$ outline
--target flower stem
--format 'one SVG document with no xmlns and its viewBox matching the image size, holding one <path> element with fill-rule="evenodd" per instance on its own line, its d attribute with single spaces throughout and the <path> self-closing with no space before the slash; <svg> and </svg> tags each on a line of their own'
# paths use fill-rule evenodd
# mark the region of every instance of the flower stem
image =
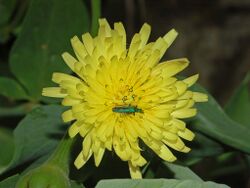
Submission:
<svg viewBox="0 0 250 188">
<path fill-rule="evenodd" d="M 100 18 L 101 12 L 101 1 L 99 0 L 91 0 L 91 6 L 92 16 L 91 29 L 91 33 L 94 37 L 97 33 L 98 27 L 98 19 Z"/>
</svg>

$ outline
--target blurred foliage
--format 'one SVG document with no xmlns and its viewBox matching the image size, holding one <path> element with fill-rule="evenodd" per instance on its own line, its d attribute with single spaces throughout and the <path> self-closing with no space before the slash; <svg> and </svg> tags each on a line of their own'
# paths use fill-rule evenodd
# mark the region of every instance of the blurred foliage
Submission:
<svg viewBox="0 0 250 188">
<path fill-rule="evenodd" d="M 230 100 L 227 104 L 225 108 L 226 113 L 234 120 L 248 127 L 249 130 L 250 124 L 249 118 L 250 110 L 250 100 L 249 89 L 250 77 L 250 73 L 248 73 L 246 77 L 235 91 L 234 95 L 232 96 Z"/>
<path fill-rule="evenodd" d="M 97 22 L 101 14 L 101 1 L 97 0 L 88 1 L 82 0 L 0 0 L 0 66 L 0 119 L 0 188 L 13 188 L 18 180 L 22 179 L 26 173 L 31 172 L 45 162 L 54 152 L 67 127 L 62 121 L 60 116 L 64 108 L 56 104 L 58 100 L 49 100 L 41 97 L 41 91 L 44 86 L 52 85 L 51 78 L 52 72 L 69 72 L 60 56 L 63 51 L 71 51 L 69 39 L 75 35 L 80 35 L 85 32 L 90 31 L 94 36 L 97 32 L 98 26 Z M 242 177 L 246 177 L 243 181 L 239 182 L 239 186 L 247 186 L 247 181 L 250 163 L 250 131 L 249 116 L 250 112 L 249 89 L 250 74 L 249 73 L 236 90 L 226 105 L 224 110 L 212 96 L 200 85 L 196 84 L 193 89 L 197 91 L 207 92 L 209 96 L 208 104 L 197 104 L 199 114 L 187 122 L 191 129 L 195 130 L 196 138 L 190 145 L 193 151 L 186 155 L 177 154 L 179 161 L 173 164 L 161 161 L 151 152 L 147 150 L 146 157 L 149 162 L 142 170 L 145 180 L 127 180 L 123 179 L 109 180 L 101 180 L 108 178 L 129 178 L 126 165 L 110 153 L 106 154 L 99 168 L 95 168 L 92 161 L 78 171 L 70 165 L 70 183 L 72 188 L 93 187 L 97 184 L 96 188 L 115 187 L 161 187 L 184 187 L 225 188 L 229 186 L 214 183 L 209 181 L 224 183 L 225 177 L 233 177 L 237 173 Z M 78 139 L 72 150 L 76 151 L 81 144 Z M 146 178 L 169 178 L 151 180 Z M 72 152 L 71 158 L 75 158 L 76 153 Z"/>
<path fill-rule="evenodd" d="M 87 31 L 88 25 L 88 14 L 86 9 L 80 0 L 78 1 L 59 1 L 55 0 L 49 1 L 36 0 L 31 2 L 31 4 L 24 21 L 21 32 L 12 49 L 10 55 L 10 68 L 12 72 L 25 89 L 32 100 L 36 101 L 41 99 L 41 94 L 42 88 L 51 84 L 51 76 L 53 72 L 65 72 L 69 71 L 59 55 L 65 50 L 70 50 L 69 39 L 74 35 L 80 34 Z M 11 91 L 15 93 L 15 90 Z"/>
<path fill-rule="evenodd" d="M 96 187 L 97 188 L 115 188 L 120 186 L 121 184 L 123 187 L 130 188 L 136 187 L 141 188 L 152 188 L 150 187 L 159 188 L 167 188 L 165 187 L 172 188 L 176 187 L 181 188 L 196 188 L 200 187 L 207 188 L 228 188 L 228 186 L 224 185 L 219 185 L 215 183 L 211 182 L 202 182 L 191 180 L 170 180 L 172 179 L 165 180 L 161 179 L 157 180 L 129 180 L 119 179 L 117 180 L 103 180 L 98 183 Z"/>
</svg>

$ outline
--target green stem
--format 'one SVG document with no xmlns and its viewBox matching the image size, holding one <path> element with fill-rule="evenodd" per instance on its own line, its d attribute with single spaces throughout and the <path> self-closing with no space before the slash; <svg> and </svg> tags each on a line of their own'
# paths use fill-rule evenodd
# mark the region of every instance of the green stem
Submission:
<svg viewBox="0 0 250 188">
<path fill-rule="evenodd" d="M 91 5 L 92 17 L 91 30 L 91 34 L 94 36 L 96 36 L 98 29 L 98 19 L 100 18 L 101 14 L 101 1 L 99 0 L 91 0 Z"/>
<path fill-rule="evenodd" d="M 60 168 L 67 174 L 69 173 L 69 166 L 71 150 L 72 146 L 74 143 L 75 139 L 69 138 L 66 132 L 66 134 L 61 141 L 54 152 L 51 156 L 46 163 L 54 166 L 58 166 Z"/>
</svg>

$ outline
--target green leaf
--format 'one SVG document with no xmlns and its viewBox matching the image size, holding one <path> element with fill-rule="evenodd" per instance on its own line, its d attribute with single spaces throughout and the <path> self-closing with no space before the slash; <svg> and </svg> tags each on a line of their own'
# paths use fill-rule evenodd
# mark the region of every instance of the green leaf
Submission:
<svg viewBox="0 0 250 188">
<path fill-rule="evenodd" d="M 218 155 L 222 153 L 223 153 L 223 147 L 217 142 L 200 133 L 196 132 L 195 135 L 195 139 L 190 144 L 190 148 L 192 148 L 191 152 L 190 152 L 186 155 L 188 155 L 191 157 L 205 157 Z"/>
<path fill-rule="evenodd" d="M 150 180 L 148 179 L 140 180 L 120 179 L 116 179 L 112 180 L 102 180 L 97 184 L 96 188 L 118 188 L 116 187 L 123 188 L 153 188 L 180 188 L 201 188 L 199 187 L 206 188 L 229 188 L 228 186 L 221 184 L 217 184 L 213 182 L 203 182 L 191 180 L 185 180 L 165 179 L 154 179 Z"/>
<path fill-rule="evenodd" d="M 45 155 L 53 150 L 58 143 L 59 140 L 62 136 L 66 130 L 66 128 L 62 126 L 63 123 L 61 119 L 61 114 L 63 111 L 63 107 L 56 105 L 50 105 L 48 106 L 42 106 L 35 109 L 30 112 L 18 125 L 14 132 L 15 152 L 13 157 L 11 161 L 8 166 L 5 170 L 13 168 L 18 165 L 28 161 L 39 157 Z M 0 175 L 4 170 L 3 168 L 0 172 Z"/>
<path fill-rule="evenodd" d="M 20 84 L 18 83 L 13 79 L 5 77 L 0 77 L 0 95 L 2 95 L 8 98 L 13 99 L 17 99 L 15 100 L 22 99 L 27 99 L 28 97 L 26 93 Z"/>
<path fill-rule="evenodd" d="M 11 131 L 5 128 L 0 127 L 0 160 L 0 170 L 6 168 L 7 164 L 8 165 L 12 158 L 14 151 L 14 141 L 13 136 Z"/>
<path fill-rule="evenodd" d="M 19 179 L 19 175 L 14 175 L 10 177 L 9 177 L 4 180 L 0 182 L 0 188 L 14 188 L 16 183 L 18 180 Z"/>
<path fill-rule="evenodd" d="M 71 188 L 85 188 L 83 185 L 78 183 L 74 181 L 71 181 Z"/>
<path fill-rule="evenodd" d="M 12 23 L 14 19 L 13 18 L 13 13 L 16 7 L 16 0 L 0 0 L 0 43 L 4 43 L 9 39 L 11 30 L 12 30 Z"/>
<path fill-rule="evenodd" d="M 221 143 L 219 143 L 212 139 L 198 132 L 195 132 L 195 139 L 191 142 L 189 144 L 190 149 L 191 147 L 191 151 L 188 153 L 184 155 L 180 154 L 177 154 L 177 158 L 185 164 L 185 165 L 190 166 L 191 166 L 199 162 L 205 157 L 209 157 L 216 156 L 223 153 L 224 151 L 224 149 Z"/>
<path fill-rule="evenodd" d="M 6 24 L 9 20 L 11 16 L 13 10 L 14 10 L 16 2 L 16 0 L 1 0 L 0 3 L 0 25 Z"/>
<path fill-rule="evenodd" d="M 180 165 L 172 163 L 167 162 L 163 162 L 164 165 L 174 174 L 174 178 L 176 179 L 185 180 L 193 180 L 202 182 L 203 180 L 190 169 L 187 167 Z"/>
<path fill-rule="evenodd" d="M 228 115 L 234 120 L 240 123 L 249 127 L 250 129 L 250 123 L 249 119 L 250 111 L 250 103 L 249 86 L 250 78 L 250 74 L 249 72 L 243 81 L 236 90 L 234 94 L 229 101 L 225 107 L 225 110 Z"/>
<path fill-rule="evenodd" d="M 66 0 L 62 1 L 54 0 L 49 1 L 41 0 L 33 0 L 31 4 L 23 24 L 22 30 L 11 51 L 10 58 L 10 67 L 12 72 L 27 90 L 28 94 L 35 100 L 40 100 L 42 88 L 52 85 L 51 78 L 53 72 L 69 72 L 69 68 L 65 64 L 60 56 L 64 51 L 68 51 L 70 49 L 70 38 L 75 35 L 84 33 L 88 28 L 88 16 L 87 11 L 81 0 Z"/>
<path fill-rule="evenodd" d="M 210 96 L 200 85 L 194 85 L 193 90 L 201 92 L 208 94 L 208 102 L 202 103 L 196 105 L 198 112 L 197 116 L 193 119 L 192 123 L 195 127 L 195 129 L 225 144 L 250 154 L 250 129 L 234 121 L 228 117 L 220 106 L 211 95 Z"/>
</svg>

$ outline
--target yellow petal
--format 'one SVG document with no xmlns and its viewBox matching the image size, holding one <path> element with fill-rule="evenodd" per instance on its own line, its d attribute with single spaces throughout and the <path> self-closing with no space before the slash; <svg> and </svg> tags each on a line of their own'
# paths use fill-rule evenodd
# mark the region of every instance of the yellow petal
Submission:
<svg viewBox="0 0 250 188">
<path fill-rule="evenodd" d="M 168 147 L 163 144 L 162 143 L 160 150 L 155 152 L 157 153 L 156 154 L 164 160 L 170 162 L 172 162 L 176 160 L 176 158 L 168 148 Z"/>
<path fill-rule="evenodd" d="M 163 132 L 162 133 L 163 137 L 167 140 L 175 142 L 173 141 L 175 141 L 179 138 L 178 137 L 176 134 L 172 133 L 167 130 Z"/>
<path fill-rule="evenodd" d="M 192 150 L 190 148 L 185 146 L 181 151 L 181 152 L 186 153 L 190 152 Z"/>
<path fill-rule="evenodd" d="M 204 102 L 208 101 L 208 96 L 206 94 L 197 92 L 193 92 L 193 98 L 195 102 Z"/>
<path fill-rule="evenodd" d="M 122 147 L 120 143 L 119 137 L 115 136 L 113 138 L 113 147 L 115 151 L 115 152 L 121 159 L 121 160 L 125 161 L 128 160 L 127 155 L 124 151 L 124 149 L 122 149 Z"/>
<path fill-rule="evenodd" d="M 133 119 L 131 119 L 131 127 L 132 125 L 135 130 L 136 130 L 137 134 L 141 137 L 147 137 L 148 135 L 146 131 L 141 124 L 136 121 Z"/>
<path fill-rule="evenodd" d="M 63 98 L 67 96 L 68 94 L 67 95 L 66 91 L 59 87 L 50 87 L 46 88 L 43 88 L 42 93 L 43 97 L 44 96 L 59 98 Z"/>
<path fill-rule="evenodd" d="M 188 90 L 187 91 L 183 93 L 179 98 L 178 96 L 178 100 L 191 99 L 193 96 L 193 92 Z"/>
<path fill-rule="evenodd" d="M 99 139 L 104 142 L 105 142 L 107 138 L 105 133 L 106 133 L 107 128 L 108 130 L 109 124 L 106 122 L 101 122 L 101 126 L 100 124 L 96 129 L 97 129 L 96 134 Z"/>
<path fill-rule="evenodd" d="M 80 130 L 79 126 L 79 122 L 76 121 L 76 122 L 71 125 L 68 131 L 70 137 L 72 138 L 76 136 L 79 132 Z"/>
<path fill-rule="evenodd" d="M 131 162 L 129 161 L 128 160 L 129 169 L 131 178 L 134 179 L 142 179 L 142 175 L 139 167 L 137 166 L 133 166 Z"/>
<path fill-rule="evenodd" d="M 195 82 L 196 84 L 197 79 L 198 81 L 199 75 L 200 74 L 196 74 L 194 75 L 189 77 L 183 80 L 182 81 L 188 85 L 188 87 L 192 86 Z"/>
<path fill-rule="evenodd" d="M 144 114 L 146 119 L 150 122 L 151 122 L 160 127 L 163 127 L 164 125 L 164 124 L 163 120 L 162 120 L 158 118 L 157 118 L 151 114 L 150 113 L 146 113 Z"/>
<path fill-rule="evenodd" d="M 74 70 L 74 64 L 79 61 L 76 60 L 76 59 L 67 52 L 65 52 L 62 54 L 62 59 L 63 57 L 64 61 L 73 72 Z"/>
<path fill-rule="evenodd" d="M 83 103 L 76 104 L 72 106 L 72 110 L 74 114 L 81 112 L 83 113 L 87 111 L 89 108 L 86 102 L 81 102 Z"/>
<path fill-rule="evenodd" d="M 161 140 L 163 138 L 163 134 L 152 131 L 150 132 L 150 136 L 157 140 Z"/>
<path fill-rule="evenodd" d="M 183 130 L 178 132 L 178 135 L 183 138 L 189 141 L 192 141 L 194 138 L 195 134 L 193 132 L 186 128 L 186 129 Z"/>
<path fill-rule="evenodd" d="M 187 84 L 185 84 L 185 83 L 181 81 L 177 81 L 175 84 L 176 90 L 177 88 L 178 95 L 182 95 L 186 90 L 187 88 Z"/>
<path fill-rule="evenodd" d="M 169 110 L 158 110 L 154 112 L 155 117 L 165 119 L 169 117 L 170 113 L 172 110 L 171 111 Z"/>
<path fill-rule="evenodd" d="M 63 81 L 71 81 L 73 83 L 79 83 L 81 82 L 80 79 L 74 76 L 68 75 L 69 74 L 55 72 L 54 74 L 53 72 L 52 81 L 59 84 Z"/>
<path fill-rule="evenodd" d="M 82 39 L 85 47 L 89 55 L 91 55 L 93 51 L 94 47 L 94 43 L 93 39 L 90 34 L 91 33 L 86 33 L 82 35 Z"/>
<path fill-rule="evenodd" d="M 143 166 L 148 162 L 144 159 L 146 158 L 143 158 L 139 153 L 139 157 L 136 158 L 138 159 L 132 160 L 131 161 L 132 165 L 135 166 L 139 166 L 139 167 Z"/>
<path fill-rule="evenodd" d="M 88 161 L 92 154 L 92 151 L 90 151 L 88 157 L 85 158 L 82 153 L 81 151 L 80 153 L 77 157 L 74 162 L 74 166 L 75 165 L 77 169 L 79 169 Z"/>
<path fill-rule="evenodd" d="M 151 55 L 148 59 L 146 65 L 149 65 L 147 66 L 151 68 L 152 67 L 153 67 L 159 62 L 161 53 L 160 50 L 157 49 L 153 51 Z"/>
<path fill-rule="evenodd" d="M 98 167 L 103 157 L 105 150 L 105 148 L 101 146 L 102 147 L 99 147 L 98 151 L 94 153 L 95 166 Z"/>
<path fill-rule="evenodd" d="M 104 37 L 109 37 L 111 34 L 111 29 L 109 24 L 106 19 L 99 19 L 99 26 L 98 37 L 102 35 L 106 36 Z"/>
<path fill-rule="evenodd" d="M 190 99 L 184 99 L 180 100 L 182 99 L 179 100 L 177 99 L 175 108 L 178 109 L 186 107 L 187 104 L 189 103 Z"/>
<path fill-rule="evenodd" d="M 143 142 L 149 147 L 156 153 L 159 152 L 160 149 L 162 144 L 161 142 L 150 137 L 146 138 L 142 138 Z"/>
<path fill-rule="evenodd" d="M 153 52 L 155 50 L 159 50 L 160 52 L 159 58 L 161 58 L 164 54 L 166 50 L 168 45 L 166 41 L 162 38 L 161 37 L 157 39 L 152 48 Z"/>
<path fill-rule="evenodd" d="M 122 42 L 123 50 L 127 49 L 126 48 L 126 32 L 122 23 L 120 22 L 114 24 L 114 28 L 118 33 L 121 37 L 122 35 Z"/>
<path fill-rule="evenodd" d="M 75 118 L 73 115 L 73 114 L 72 110 L 68 110 L 64 112 L 63 111 L 62 118 L 64 122 L 68 122 L 74 120 Z"/>
<path fill-rule="evenodd" d="M 66 96 L 62 101 L 62 105 L 67 106 L 71 106 L 79 104 L 83 101 L 75 98 L 70 97 L 72 96 Z"/>
<path fill-rule="evenodd" d="M 71 40 L 71 44 L 78 59 L 80 61 L 83 63 L 84 61 L 84 59 L 87 54 L 87 52 L 83 44 L 79 39 L 77 36 L 74 36 Z"/>
<path fill-rule="evenodd" d="M 175 141 L 169 141 L 165 139 L 163 139 L 163 142 L 168 146 L 178 151 L 184 152 L 185 148 L 185 145 L 183 141 L 179 138 Z"/>
<path fill-rule="evenodd" d="M 142 48 L 146 44 L 148 40 L 150 35 L 151 29 L 150 24 L 149 26 L 146 22 L 142 27 L 139 33 L 140 35 L 141 40 L 141 44 L 140 44 L 139 48 Z"/>
<path fill-rule="evenodd" d="M 130 140 L 135 141 L 137 139 L 138 135 L 136 131 L 133 127 L 133 125 L 132 127 L 130 123 L 127 125 L 125 125 L 126 130 L 125 133 L 127 132 L 128 133 L 127 136 L 129 139 Z"/>
<path fill-rule="evenodd" d="M 140 35 L 139 34 L 135 34 L 133 37 L 129 47 L 128 56 L 128 57 L 133 58 L 136 54 L 141 43 Z"/>
<path fill-rule="evenodd" d="M 83 123 L 80 128 L 80 131 L 79 132 L 82 137 L 85 137 L 87 133 L 88 134 L 90 132 L 93 127 L 93 124 Z"/>
<path fill-rule="evenodd" d="M 187 118 L 195 116 L 197 112 L 197 110 L 193 108 L 185 108 L 187 109 L 182 109 L 174 111 L 172 114 L 173 117 L 178 118 Z"/>
<path fill-rule="evenodd" d="M 83 151 L 83 155 L 86 159 L 87 158 L 91 149 L 91 143 L 92 145 L 91 138 L 90 134 L 89 134 L 87 135 L 86 135 L 82 144 Z"/>
<path fill-rule="evenodd" d="M 186 126 L 185 122 L 177 119 L 174 119 L 172 120 L 173 126 L 178 128 L 178 130 L 183 130 L 187 127 Z"/>
<path fill-rule="evenodd" d="M 167 34 L 166 33 L 164 37 L 163 37 L 167 44 L 167 48 L 171 47 L 170 46 L 176 38 L 178 34 L 178 33 L 175 29 L 171 29 Z"/>
<path fill-rule="evenodd" d="M 112 142 L 112 137 L 108 137 L 104 144 L 106 148 L 110 151 L 112 151 L 112 146 L 113 140 Z"/>
<path fill-rule="evenodd" d="M 179 58 L 181 59 L 176 59 L 168 61 L 163 62 L 157 65 L 152 71 L 152 75 L 157 75 L 161 74 L 162 76 L 167 78 L 177 74 L 178 73 L 183 70 L 187 67 L 189 63 L 188 59 L 184 58 Z"/>
</svg>

